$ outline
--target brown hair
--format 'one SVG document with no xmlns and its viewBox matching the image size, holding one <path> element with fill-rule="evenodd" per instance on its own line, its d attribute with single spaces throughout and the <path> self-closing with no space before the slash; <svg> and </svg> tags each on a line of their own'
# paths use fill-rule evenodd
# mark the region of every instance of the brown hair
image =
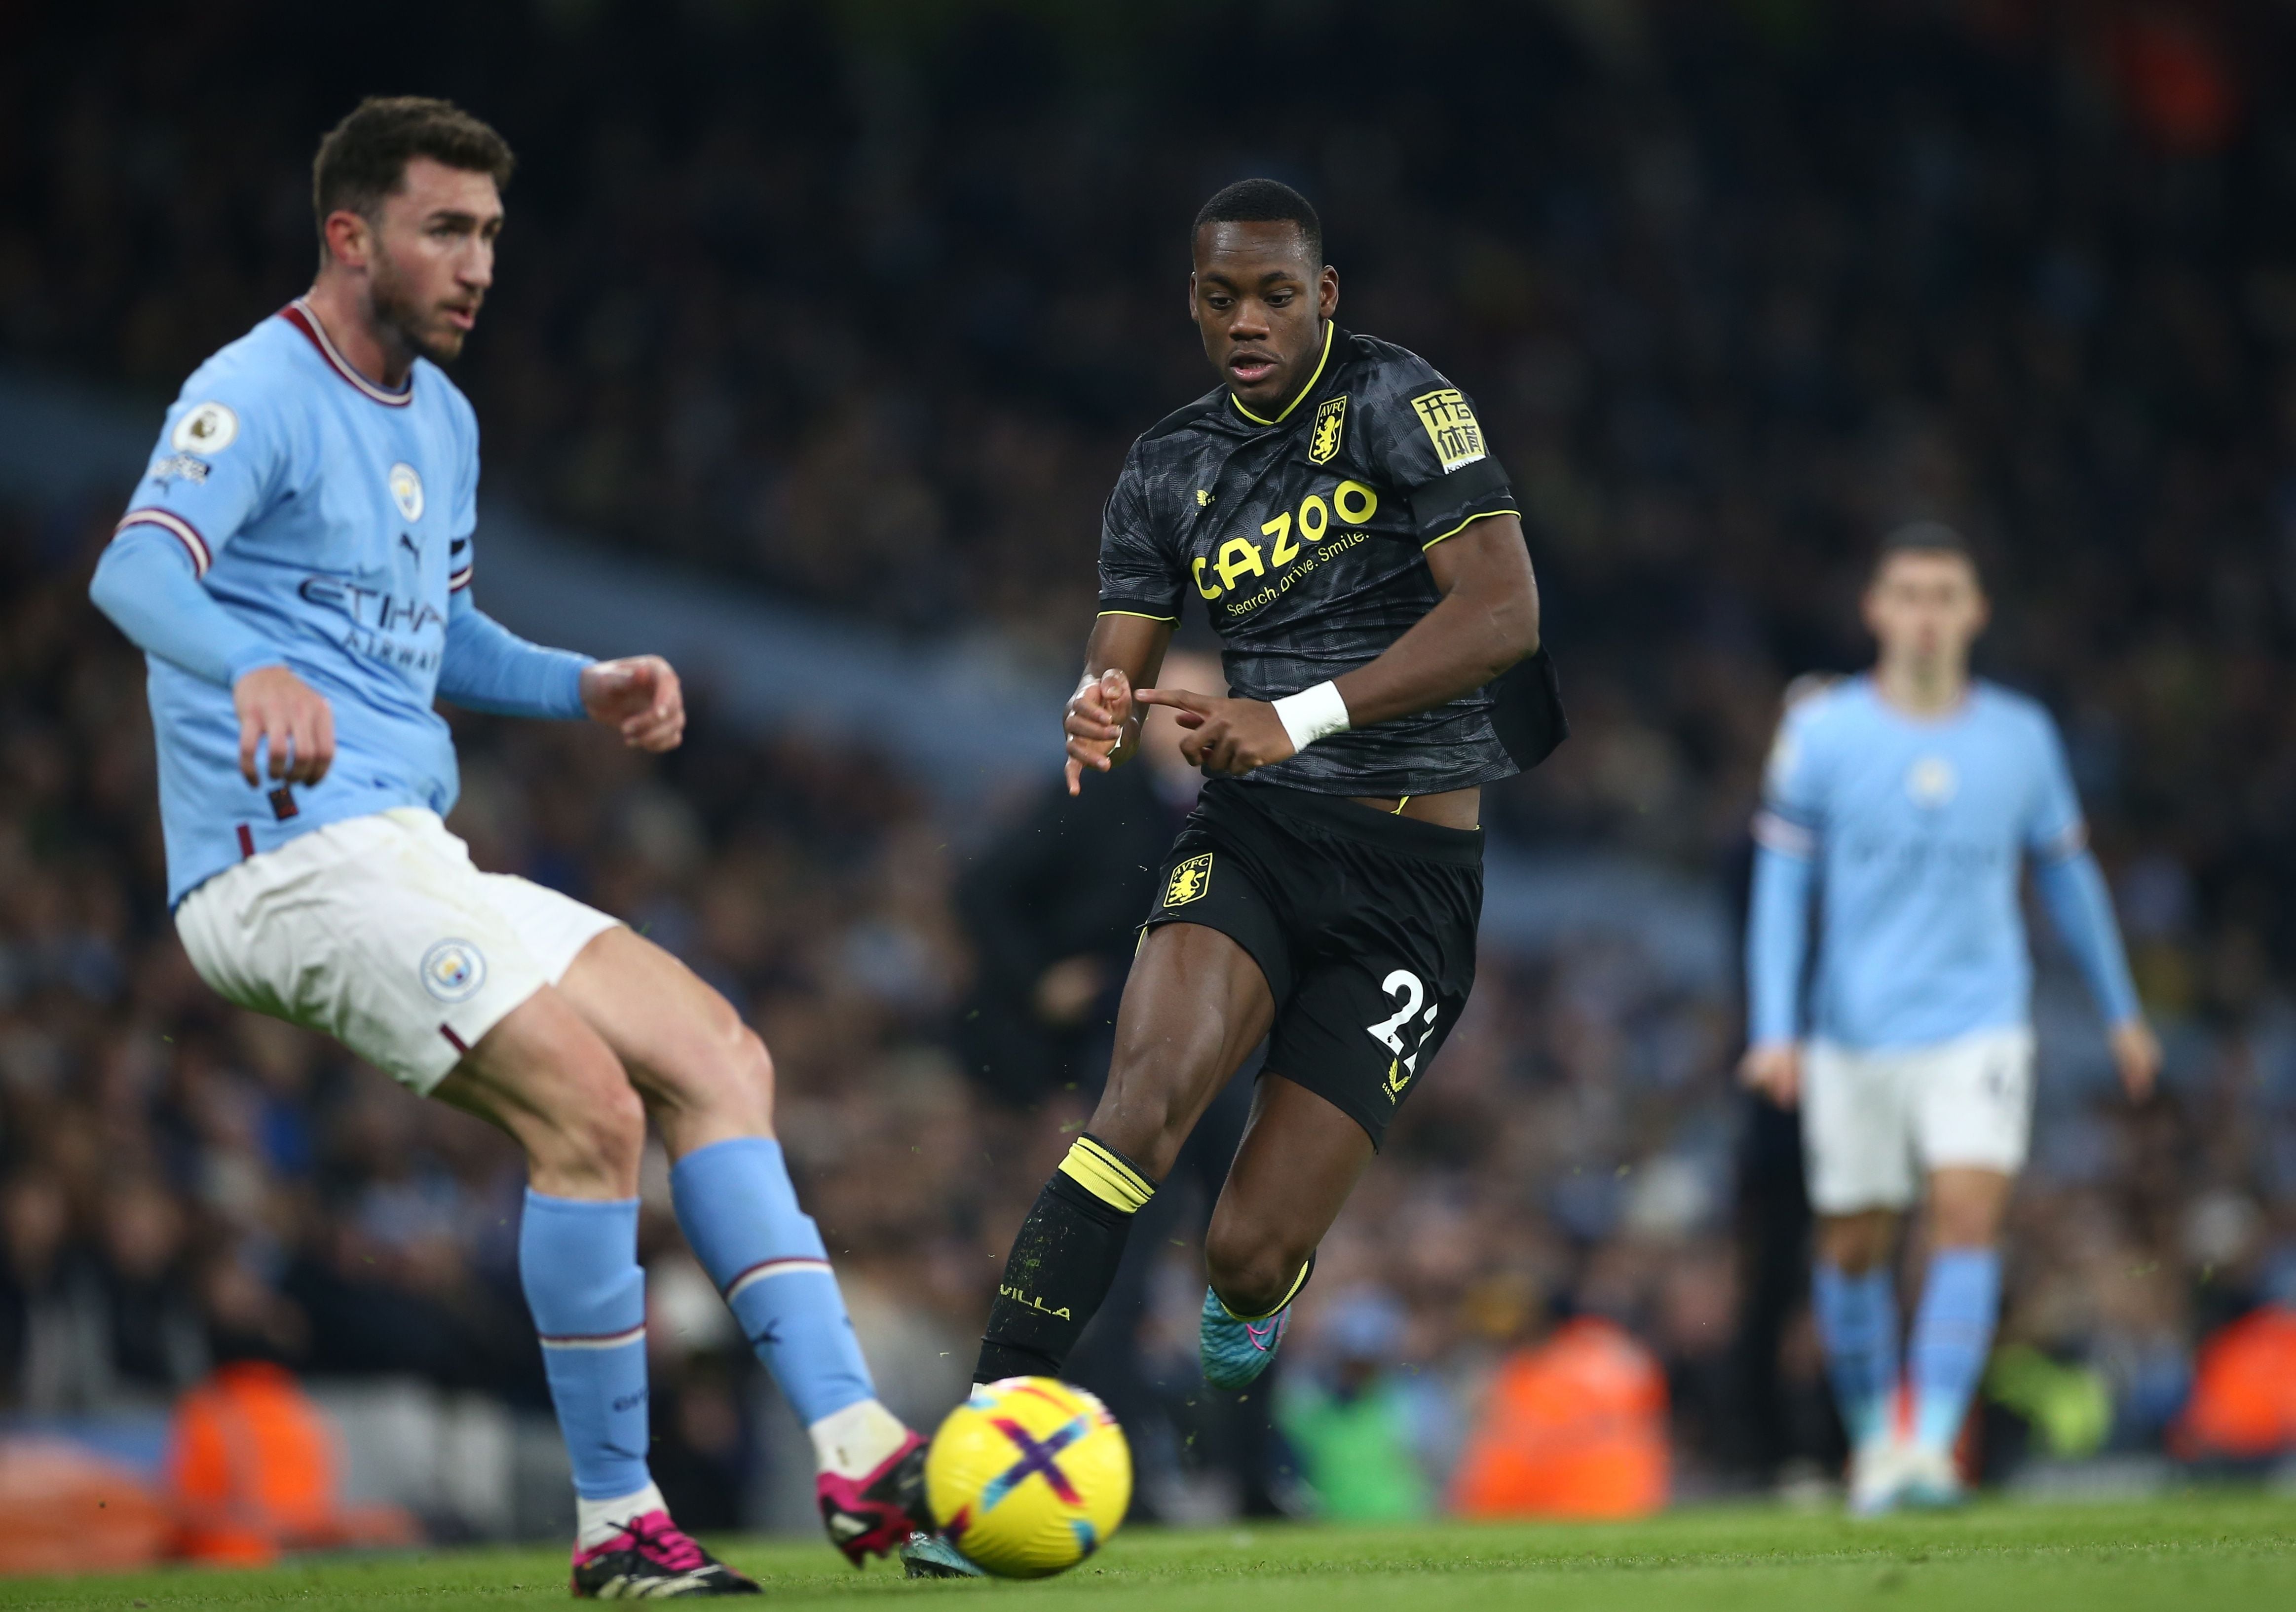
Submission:
<svg viewBox="0 0 2296 1612">
<path fill-rule="evenodd" d="M 507 143 L 493 128 L 446 100 L 413 96 L 366 98 L 323 138 L 313 165 L 313 192 L 316 218 L 324 238 L 324 221 L 333 211 L 348 209 L 372 217 L 384 198 L 401 187 L 408 161 L 424 156 L 452 168 L 488 174 L 499 187 L 507 185 L 516 161 Z"/>
<path fill-rule="evenodd" d="M 1919 519 L 1902 524 L 1887 534 L 1877 546 L 1871 575 L 1876 578 L 1895 555 L 1914 553 L 1957 557 L 1969 566 L 1973 577 L 1979 575 L 1975 557 L 1963 534 L 1942 521 L 1929 519 Z"/>
</svg>

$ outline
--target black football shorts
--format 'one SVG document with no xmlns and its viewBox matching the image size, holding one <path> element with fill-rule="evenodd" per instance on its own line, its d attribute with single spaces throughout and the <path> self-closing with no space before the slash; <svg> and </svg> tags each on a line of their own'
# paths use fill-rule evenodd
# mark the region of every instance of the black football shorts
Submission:
<svg viewBox="0 0 2296 1612">
<path fill-rule="evenodd" d="M 1414 1087 L 1456 1024 L 1472 986 L 1482 891 L 1482 831 L 1447 828 L 1368 808 L 1342 798 L 1237 779 L 1210 780 L 1163 865 L 1144 929 L 1177 922 L 1201 924 L 1231 937 L 1258 961 L 1274 996 L 1275 1013 L 1265 1068 L 1324 1097 L 1360 1123 L 1377 1148 L 1398 1106 Z"/>
</svg>

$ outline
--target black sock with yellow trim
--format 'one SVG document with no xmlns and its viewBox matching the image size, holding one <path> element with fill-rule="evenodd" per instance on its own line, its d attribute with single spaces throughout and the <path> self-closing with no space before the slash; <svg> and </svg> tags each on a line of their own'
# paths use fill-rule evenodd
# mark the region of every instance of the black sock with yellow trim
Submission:
<svg viewBox="0 0 2296 1612">
<path fill-rule="evenodd" d="M 1107 1296 L 1118 1269 L 1134 1217 L 1153 1195 L 1157 1184 L 1130 1161 L 1088 1133 L 1079 1136 L 1037 1199 L 1014 1242 L 990 1315 L 973 1380 L 983 1383 L 1020 1375 L 1058 1376 L 1081 1333 Z"/>
</svg>

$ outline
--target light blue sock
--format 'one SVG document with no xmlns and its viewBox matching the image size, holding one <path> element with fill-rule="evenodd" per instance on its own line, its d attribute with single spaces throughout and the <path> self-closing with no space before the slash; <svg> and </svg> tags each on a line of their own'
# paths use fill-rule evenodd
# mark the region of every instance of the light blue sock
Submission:
<svg viewBox="0 0 2296 1612">
<path fill-rule="evenodd" d="M 650 1444 L 643 1271 L 636 1261 L 639 1200 L 576 1200 L 528 1190 L 518 1243 L 520 1276 L 540 1338 L 547 1379 L 579 1496 L 591 1500 L 619 1499 L 646 1488 L 651 1482 L 646 1458 Z"/>
<path fill-rule="evenodd" d="M 671 1174 L 674 1205 L 689 1245 L 728 1302 L 755 1350 L 799 1416 L 808 1427 L 841 1409 L 876 1395 L 816 1223 L 800 1208 L 779 1143 L 771 1138 L 734 1138 L 699 1149 L 676 1163 Z"/>
<path fill-rule="evenodd" d="M 1893 1283 L 1889 1270 L 1880 1266 L 1852 1278 L 1828 1262 L 1818 1261 L 1813 1272 L 1813 1313 L 1844 1426 L 1853 1445 L 1866 1443 L 1885 1431 L 1890 1399 L 1898 1380 L 1898 1317 Z"/>
<path fill-rule="evenodd" d="M 1915 1396 L 1915 1438 L 1927 1447 L 1949 1448 L 1956 1442 L 1988 1359 L 1999 1301 L 2001 1263 L 1997 1251 L 1988 1248 L 1953 1248 L 1932 1255 L 1909 1346 L 1910 1373 Z"/>
</svg>

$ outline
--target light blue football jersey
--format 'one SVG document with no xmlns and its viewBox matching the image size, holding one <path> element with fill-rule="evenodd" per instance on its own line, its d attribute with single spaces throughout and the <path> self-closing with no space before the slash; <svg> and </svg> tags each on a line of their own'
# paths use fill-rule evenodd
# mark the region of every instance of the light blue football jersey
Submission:
<svg viewBox="0 0 2296 1612">
<path fill-rule="evenodd" d="M 2084 820 L 2055 724 L 2039 704 L 1985 681 L 1976 682 L 1958 711 L 1939 719 L 1920 720 L 1890 707 L 1866 675 L 1805 700 L 1788 712 L 1770 760 L 1757 836 L 1767 849 L 1818 864 L 1820 930 L 1808 1029 L 1816 1036 L 1860 1049 L 1921 1045 L 2029 1021 L 2032 970 L 2020 901 L 2020 871 L 2026 855 L 2048 863 L 2079 855 L 2087 843 Z M 1790 1027 L 1757 1025 L 1758 1039 L 1792 1031 Z"/>
<path fill-rule="evenodd" d="M 437 366 L 418 358 L 404 390 L 388 391 L 362 377 L 337 353 L 320 322 L 299 299 L 207 360 L 184 385 L 120 528 L 159 527 L 180 542 L 208 593 L 232 616 L 266 639 L 293 672 L 331 700 L 339 749 L 330 773 L 316 787 L 249 786 L 238 769 L 239 727 L 230 691 L 154 655 L 147 657 L 171 904 L 227 865 L 330 822 L 403 806 L 447 813 L 459 791 L 456 762 L 446 721 L 433 709 L 453 592 L 470 584 L 479 464 L 477 421 L 469 403 Z"/>
</svg>

